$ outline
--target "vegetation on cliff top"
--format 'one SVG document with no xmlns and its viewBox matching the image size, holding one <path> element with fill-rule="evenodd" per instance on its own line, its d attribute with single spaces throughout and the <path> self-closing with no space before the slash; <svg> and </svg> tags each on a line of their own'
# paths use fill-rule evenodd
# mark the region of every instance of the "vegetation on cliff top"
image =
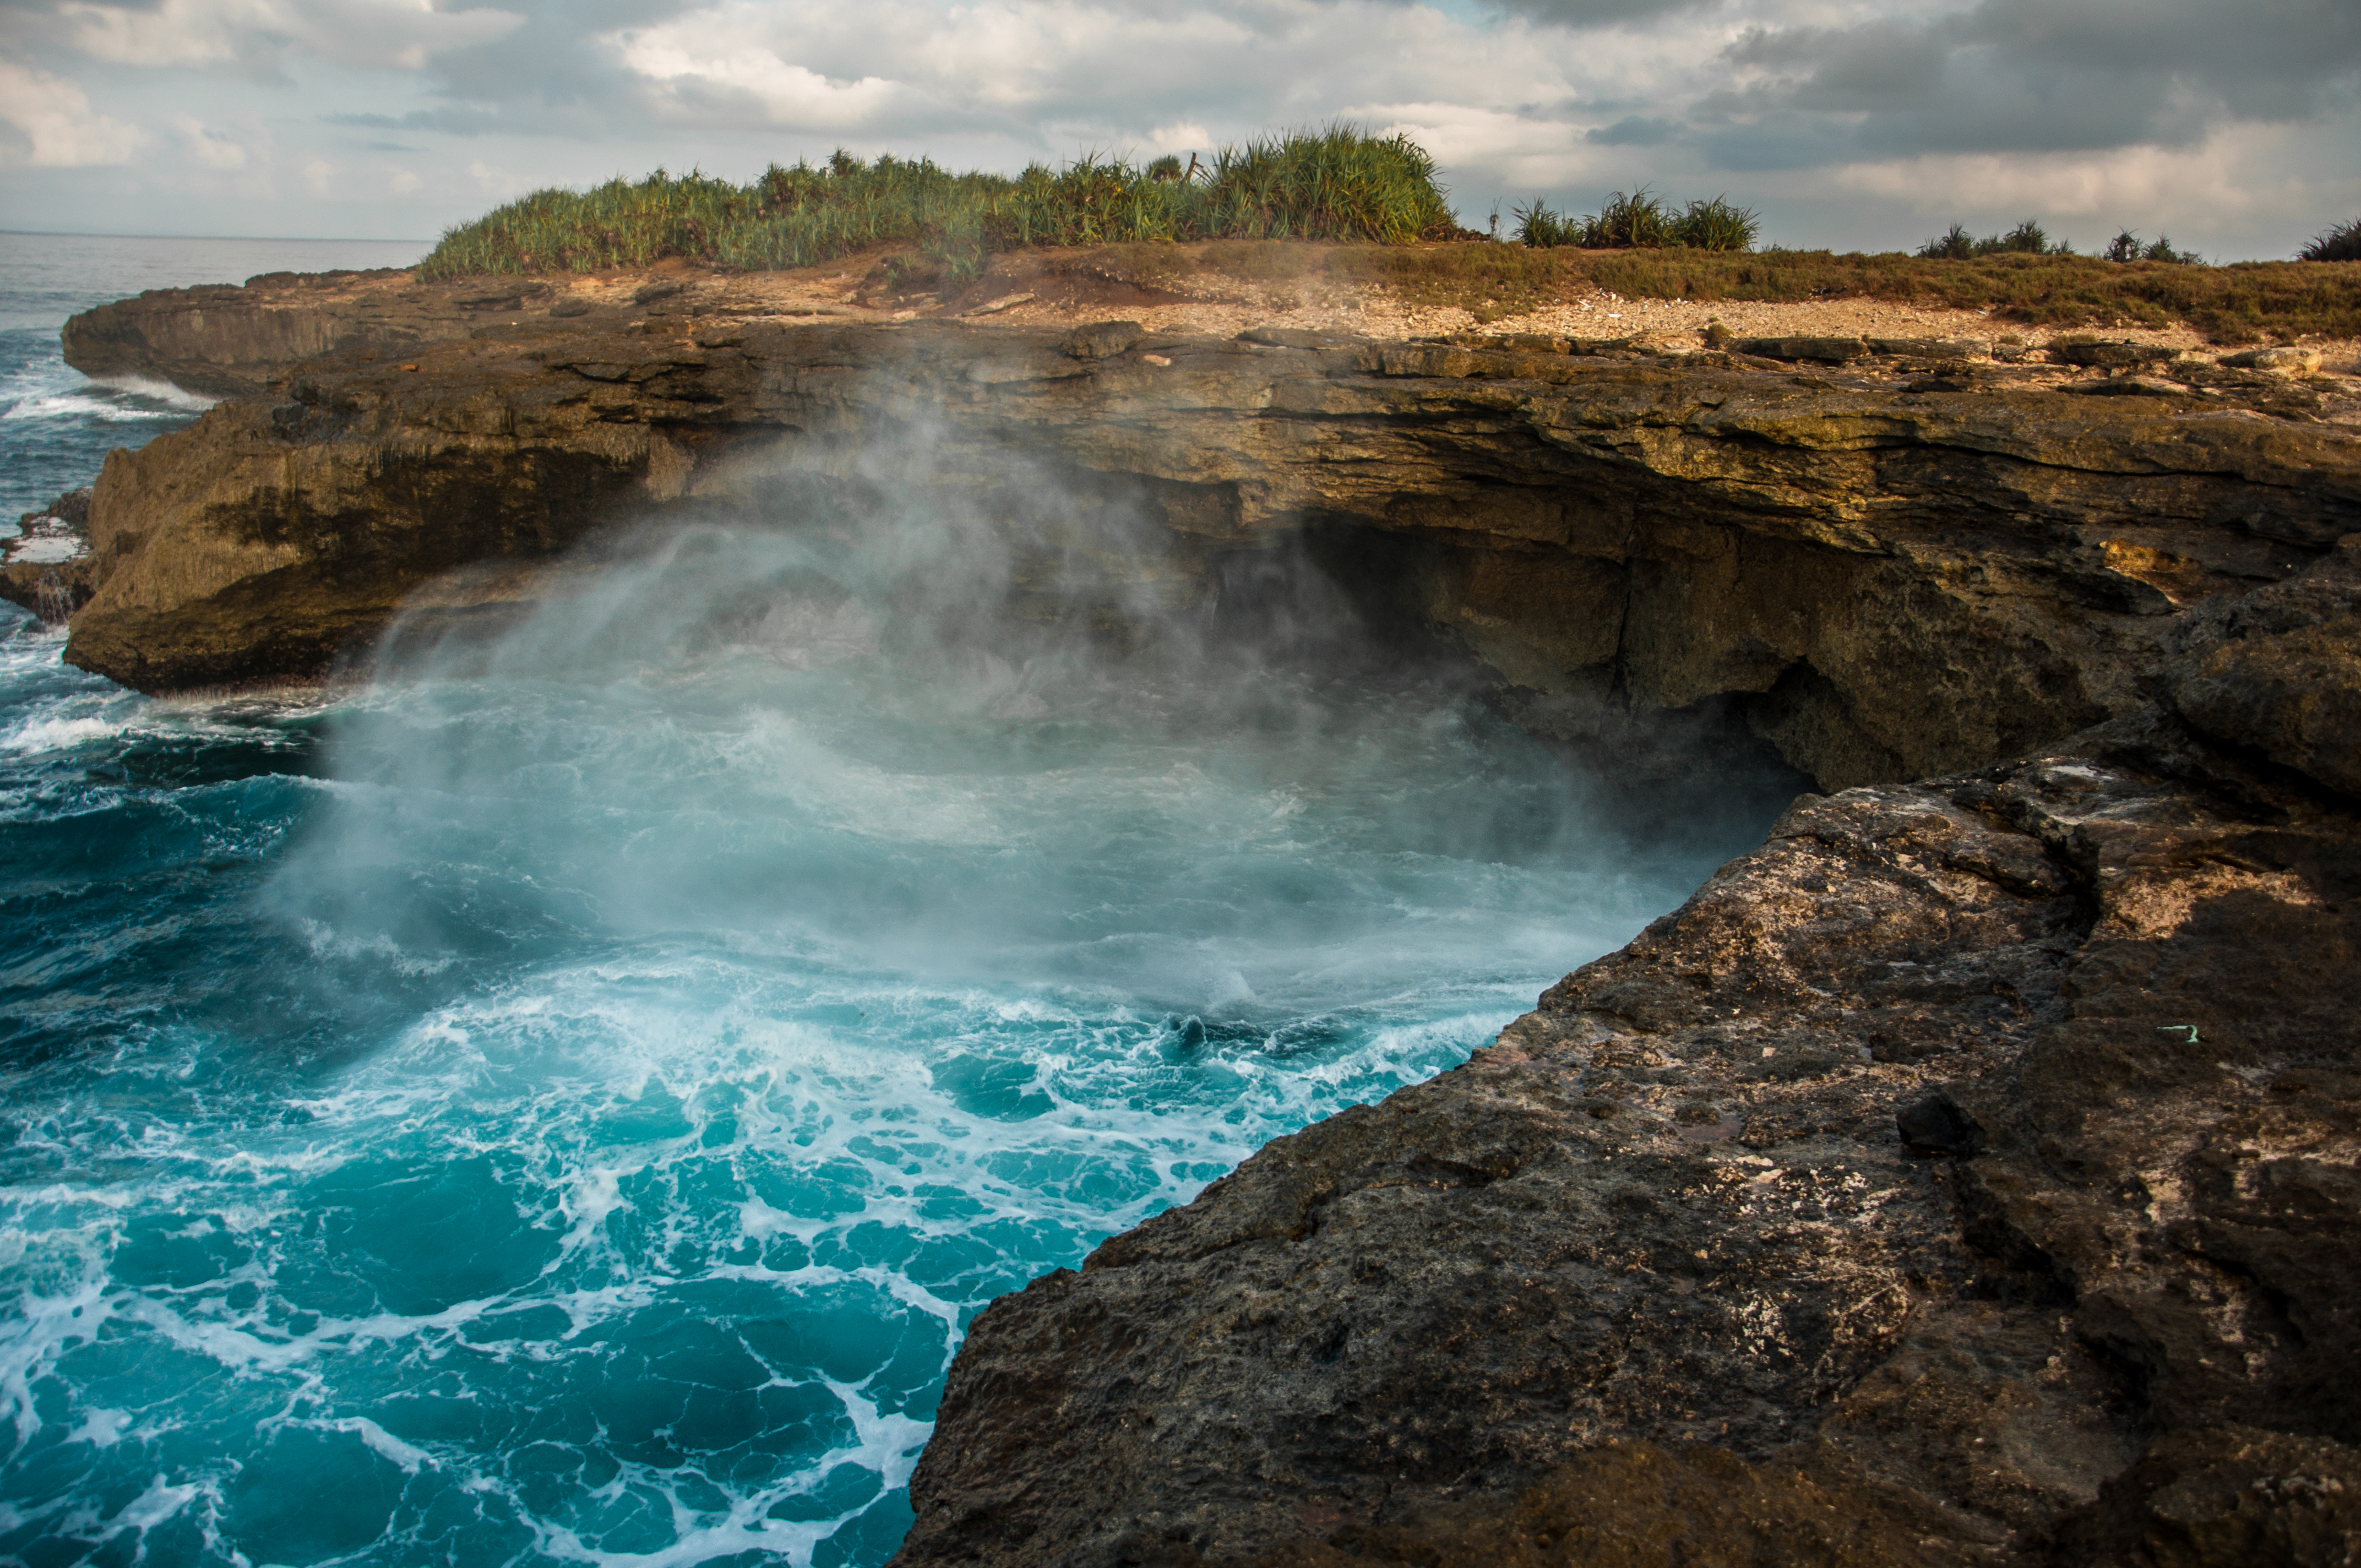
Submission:
<svg viewBox="0 0 2361 1568">
<path fill-rule="evenodd" d="M 1399 244 L 1459 233 L 1432 157 L 1404 136 L 1378 137 L 1347 124 L 1218 148 L 1210 165 L 1184 170 L 1169 159 L 1141 169 L 1124 159 L 1087 157 L 1057 172 L 1037 164 L 1015 178 L 979 172 L 954 174 L 924 159 L 864 161 L 840 149 L 825 165 L 774 166 L 750 184 L 660 170 L 635 183 L 619 179 L 588 191 L 544 189 L 448 231 L 419 269 L 429 280 L 489 273 L 581 272 L 681 257 L 729 267 L 766 269 L 812 265 L 883 244 L 913 245 L 952 279 L 975 277 L 989 253 L 1030 245 L 1088 246 L 1112 243 L 1235 238 L 1309 238 Z"/>
<path fill-rule="evenodd" d="M 1723 196 L 1690 202 L 1678 211 L 1642 185 L 1629 193 L 1614 191 L 1597 214 L 1573 218 L 1550 211 L 1544 200 L 1537 199 L 1528 207 L 1512 208 L 1519 240 L 1531 248 L 1570 247 L 1593 249 L 1654 247 L 1676 247 L 1730 252 L 1751 251 L 1760 233 L 1760 219 L 1752 210 L 1735 206 Z"/>
<path fill-rule="evenodd" d="M 993 253 L 1037 246 L 1137 249 L 1136 271 L 1234 270 L 1387 285 L 1416 303 L 1461 305 L 1488 321 L 1603 289 L 1629 298 L 1786 302 L 1853 296 L 1977 310 L 2027 325 L 2158 326 L 2181 321 L 2224 342 L 2305 335 L 2361 336 L 2361 266 L 2263 262 L 2196 267 L 2194 256 L 2125 233 L 2101 256 L 2078 256 L 2031 223 L 1981 239 L 1957 225 L 1911 256 L 1754 248 L 1757 215 L 1719 197 L 1676 207 L 1642 188 L 1612 195 L 1598 214 L 1568 218 L 1539 201 L 1515 211 L 1521 245 L 1485 243 L 1459 228 L 1432 156 L 1410 139 L 1336 124 L 1216 150 L 1210 165 L 1088 157 L 1057 171 L 1036 164 L 1017 176 L 950 172 L 925 159 L 862 160 L 840 150 L 824 165 L 774 166 L 746 186 L 693 172 L 535 192 L 449 231 L 418 269 L 423 279 L 644 268 L 670 257 L 752 270 L 810 266 L 886 247 L 891 277 L 955 289 L 981 276 Z M 2350 262 L 2361 247 L 2359 222 L 2332 229 L 2304 252 L 2306 261 Z M 1176 241 L 1219 241 L 1196 260 L 1146 261 L 1146 251 Z M 1280 258 L 1262 239 L 1345 242 Z"/>
<path fill-rule="evenodd" d="M 1668 247 L 1607 250 L 1493 245 L 1336 249 L 1326 258 L 1325 270 L 1342 279 L 1388 284 L 1419 303 L 1462 305 L 1488 321 L 1603 290 L 1624 297 L 1722 302 L 1793 302 L 1853 297 L 1989 312 L 1996 319 L 2035 325 L 2161 327 L 2179 321 L 2224 343 L 2303 335 L 2361 336 L 2361 266 L 2261 261 L 2203 267 L 2160 261 L 2117 262 L 2089 256 L 2010 252 L 1967 258 L 1773 249 L 1744 253 Z"/>
</svg>

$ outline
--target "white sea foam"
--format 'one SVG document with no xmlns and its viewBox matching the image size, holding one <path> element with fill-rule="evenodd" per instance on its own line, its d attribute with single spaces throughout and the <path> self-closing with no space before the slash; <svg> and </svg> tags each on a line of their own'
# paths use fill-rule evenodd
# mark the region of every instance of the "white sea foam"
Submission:
<svg viewBox="0 0 2361 1568">
<path fill-rule="evenodd" d="M 0 409 L 0 421 L 65 420 L 93 421 L 115 423 L 184 418 L 184 411 L 175 407 L 148 408 L 78 392 L 41 394 L 22 398 Z"/>
<path fill-rule="evenodd" d="M 33 719 L 0 736 L 0 749 L 22 752 L 32 752 L 66 750 L 115 738 L 123 730 L 121 721 L 99 718 L 45 717 Z"/>
<path fill-rule="evenodd" d="M 220 400 L 210 395 L 189 390 L 169 381 L 131 374 L 120 374 L 93 378 L 94 384 L 120 393 L 143 398 L 166 406 L 180 415 L 201 413 L 214 406 Z"/>
<path fill-rule="evenodd" d="M 883 1562 L 961 1327 L 986 1300 L 1199 1190 L 1272 1136 L 1449 1068 L 1527 1005 L 1539 987 L 1667 905 L 1702 865 L 1653 870 L 1591 831 L 1574 780 L 1451 690 L 1326 686 L 1251 661 L 1113 667 L 1071 648 L 903 647 L 853 567 L 718 532 L 479 649 L 319 708 L 148 704 L 60 672 L 54 639 L 0 641 L 0 682 L 19 691 L 0 750 L 22 776 L 0 822 L 82 831 L 91 871 L 49 940 L 0 957 L 0 975 L 93 1019 L 67 1049 L 7 1079 L 9 1184 L 0 1190 L 0 1409 L 16 1433 L 10 1466 L 61 1475 L 73 1498 L 38 1522 L 89 1541 L 130 1528 L 159 1561 L 516 1559 L 683 1566 L 741 1552 Z M 317 726 L 331 737 L 334 778 L 274 779 L 267 749 Z"/>
</svg>

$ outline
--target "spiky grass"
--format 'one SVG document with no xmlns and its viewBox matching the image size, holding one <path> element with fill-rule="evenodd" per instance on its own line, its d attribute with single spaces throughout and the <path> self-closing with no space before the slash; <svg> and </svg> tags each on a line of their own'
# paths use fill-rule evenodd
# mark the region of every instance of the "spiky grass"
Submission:
<svg viewBox="0 0 2361 1568">
<path fill-rule="evenodd" d="M 2168 236 L 2160 235 L 2156 240 L 2144 242 L 2136 232 L 2125 228 L 2099 254 L 2100 258 L 2118 263 L 2142 260 L 2187 265 L 2203 265 L 2203 258 L 2196 252 L 2177 250 Z"/>
<path fill-rule="evenodd" d="M 1708 201 L 1691 201 L 1673 226 L 1675 243 L 1691 249 L 1722 252 L 1751 252 L 1760 234 L 1760 220 L 1753 210 L 1736 206 L 1721 194 Z"/>
<path fill-rule="evenodd" d="M 2311 262 L 2334 261 L 2361 261 L 2361 217 L 2351 222 L 2334 225 L 2315 237 L 2300 251 L 2298 260 Z"/>
<path fill-rule="evenodd" d="M 1613 192 L 1597 214 L 1572 218 L 1552 211 L 1543 198 L 1527 206 L 1512 208 L 1517 238 L 1528 247 L 1609 249 L 1678 247 L 1714 251 L 1748 251 L 1761 232 L 1759 219 L 1752 210 L 1735 206 L 1723 195 L 1689 203 L 1678 213 L 1642 185 L 1631 192 Z"/>
<path fill-rule="evenodd" d="M 1396 244 L 1456 233 L 1456 223 L 1431 156 L 1404 136 L 1378 137 L 1345 124 L 1220 148 L 1193 180 L 1164 159 L 1139 169 L 1126 159 L 1090 155 L 1056 171 L 1037 164 L 1017 176 L 950 172 L 925 159 L 862 160 L 840 150 L 825 165 L 774 166 L 744 187 L 696 172 L 613 181 L 588 191 L 543 190 L 449 231 L 419 269 L 429 280 L 488 273 L 587 272 L 605 268 L 640 268 L 674 256 L 734 268 L 770 269 L 813 265 L 877 245 L 915 245 L 928 270 L 955 281 L 975 277 L 990 252 L 1033 245 L 1076 247 L 1178 240 L 1311 238 Z"/>
<path fill-rule="evenodd" d="M 1922 258 L 1960 260 L 2006 255 L 2070 256 L 2076 254 L 2069 242 L 2052 239 L 2037 220 L 2027 217 L 2005 234 L 1976 237 L 1962 225 L 1954 222 L 1943 235 L 1933 237 L 1915 253 Z"/>
</svg>

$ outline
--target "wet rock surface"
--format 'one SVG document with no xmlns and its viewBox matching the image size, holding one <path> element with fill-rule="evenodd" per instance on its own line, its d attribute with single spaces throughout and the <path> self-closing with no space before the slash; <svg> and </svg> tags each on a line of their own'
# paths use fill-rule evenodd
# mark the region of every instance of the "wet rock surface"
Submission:
<svg viewBox="0 0 2361 1568">
<path fill-rule="evenodd" d="M 1938 780 L 1799 800 L 1768 839 L 1627 948 L 1572 974 L 1464 1068 L 1273 1145 L 1202 1196 L 987 1310 L 963 1347 L 913 1490 L 919 1518 L 901 1563 L 2342 1563 L 2351 1545 L 2356 1270 L 2347 1241 L 2361 1220 L 2361 1078 L 2353 1069 L 2360 824 L 2351 800 L 2221 754 L 2154 709 L 2085 734 L 2057 752 Z"/>
</svg>

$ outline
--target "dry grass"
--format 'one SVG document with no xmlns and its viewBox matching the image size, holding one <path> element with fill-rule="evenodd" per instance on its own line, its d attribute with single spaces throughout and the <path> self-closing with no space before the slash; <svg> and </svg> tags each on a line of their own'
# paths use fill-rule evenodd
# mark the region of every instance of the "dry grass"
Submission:
<svg viewBox="0 0 2361 1568">
<path fill-rule="evenodd" d="M 2361 263 L 2259 262 L 2214 267 L 2015 252 L 1964 258 L 1774 250 L 1739 255 L 1680 248 L 1598 251 L 1475 243 L 1393 248 L 1340 247 L 1327 257 L 1326 270 L 1342 280 L 1385 283 L 1416 304 L 1460 306 L 1487 320 L 1602 290 L 1629 298 L 1790 302 L 1850 297 L 1988 312 L 1998 319 L 2040 326 L 2162 326 L 2181 322 L 2223 344 L 2307 336 L 2361 337 Z"/>
</svg>

